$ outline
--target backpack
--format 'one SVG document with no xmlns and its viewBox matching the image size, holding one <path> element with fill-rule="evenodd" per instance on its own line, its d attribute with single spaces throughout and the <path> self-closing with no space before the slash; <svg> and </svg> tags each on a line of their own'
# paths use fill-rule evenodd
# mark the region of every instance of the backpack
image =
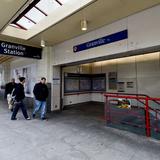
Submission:
<svg viewBox="0 0 160 160">
<path fill-rule="evenodd" d="M 11 110 L 12 110 L 14 106 L 15 100 L 15 96 L 13 96 L 14 90 L 16 89 L 13 89 L 11 93 L 12 94 L 7 94 L 8 107 L 10 111 Z"/>
</svg>

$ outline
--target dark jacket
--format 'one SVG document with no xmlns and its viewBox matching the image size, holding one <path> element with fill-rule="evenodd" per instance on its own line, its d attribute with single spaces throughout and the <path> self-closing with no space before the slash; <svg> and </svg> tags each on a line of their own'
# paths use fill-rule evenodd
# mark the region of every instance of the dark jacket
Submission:
<svg viewBox="0 0 160 160">
<path fill-rule="evenodd" d="M 18 83 L 15 88 L 14 93 L 13 91 L 13 96 L 15 96 L 15 100 L 18 102 L 24 99 L 25 98 L 24 87 L 21 83 Z"/>
<path fill-rule="evenodd" d="M 13 89 L 15 88 L 17 84 L 15 83 L 10 82 L 6 84 L 5 89 L 5 99 L 7 96 L 7 94 L 11 94 Z"/>
<path fill-rule="evenodd" d="M 46 99 L 48 96 L 48 88 L 46 84 L 42 84 L 41 82 L 39 83 L 37 83 L 34 87 L 34 88 L 33 92 L 36 100 L 42 101 L 46 101 Z"/>
</svg>

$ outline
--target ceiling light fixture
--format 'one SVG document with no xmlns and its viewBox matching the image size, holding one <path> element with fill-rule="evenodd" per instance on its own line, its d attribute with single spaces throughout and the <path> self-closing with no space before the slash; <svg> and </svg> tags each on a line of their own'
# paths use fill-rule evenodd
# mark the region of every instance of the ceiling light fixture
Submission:
<svg viewBox="0 0 160 160">
<path fill-rule="evenodd" d="M 43 40 L 41 40 L 41 47 L 45 47 L 45 41 Z"/>
<path fill-rule="evenodd" d="M 81 20 L 81 29 L 82 31 L 86 31 L 87 29 L 87 21 L 84 19 L 85 20 Z"/>
</svg>

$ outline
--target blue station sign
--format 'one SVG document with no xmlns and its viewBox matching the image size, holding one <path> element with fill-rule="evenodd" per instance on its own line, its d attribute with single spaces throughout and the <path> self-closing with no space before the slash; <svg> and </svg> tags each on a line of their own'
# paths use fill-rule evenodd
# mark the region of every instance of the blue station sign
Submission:
<svg viewBox="0 0 160 160">
<path fill-rule="evenodd" d="M 105 36 L 101 38 L 100 38 L 87 42 L 74 46 L 73 47 L 73 52 L 78 52 L 89 49 L 103 45 L 104 45 L 115 42 L 129 38 L 128 37 L 128 30 L 124 30 L 119 32 L 118 32 Z"/>
<path fill-rule="evenodd" d="M 0 41 L 0 54 L 14 56 L 24 57 L 28 58 L 41 59 L 42 56 L 41 55 L 42 50 L 43 49 L 34 47 L 18 44 L 4 41 Z"/>
</svg>

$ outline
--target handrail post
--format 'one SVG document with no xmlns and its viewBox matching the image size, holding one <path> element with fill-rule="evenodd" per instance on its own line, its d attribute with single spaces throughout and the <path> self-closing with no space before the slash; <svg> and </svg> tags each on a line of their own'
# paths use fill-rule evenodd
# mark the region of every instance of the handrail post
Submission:
<svg viewBox="0 0 160 160">
<path fill-rule="evenodd" d="M 109 104 L 108 95 L 104 96 L 106 97 L 105 108 L 105 116 L 106 124 L 111 121 L 110 118 L 110 108 Z"/>
<path fill-rule="evenodd" d="M 156 109 L 156 129 L 155 127 L 156 131 L 157 133 L 158 131 L 158 127 L 159 129 L 158 124 L 158 114 Z"/>
<path fill-rule="evenodd" d="M 149 107 L 149 99 L 150 98 L 146 97 L 146 102 L 145 111 L 145 115 L 146 119 L 145 117 L 146 123 L 146 136 L 149 137 L 151 136 L 151 131 L 150 124 L 150 120 Z"/>
</svg>

